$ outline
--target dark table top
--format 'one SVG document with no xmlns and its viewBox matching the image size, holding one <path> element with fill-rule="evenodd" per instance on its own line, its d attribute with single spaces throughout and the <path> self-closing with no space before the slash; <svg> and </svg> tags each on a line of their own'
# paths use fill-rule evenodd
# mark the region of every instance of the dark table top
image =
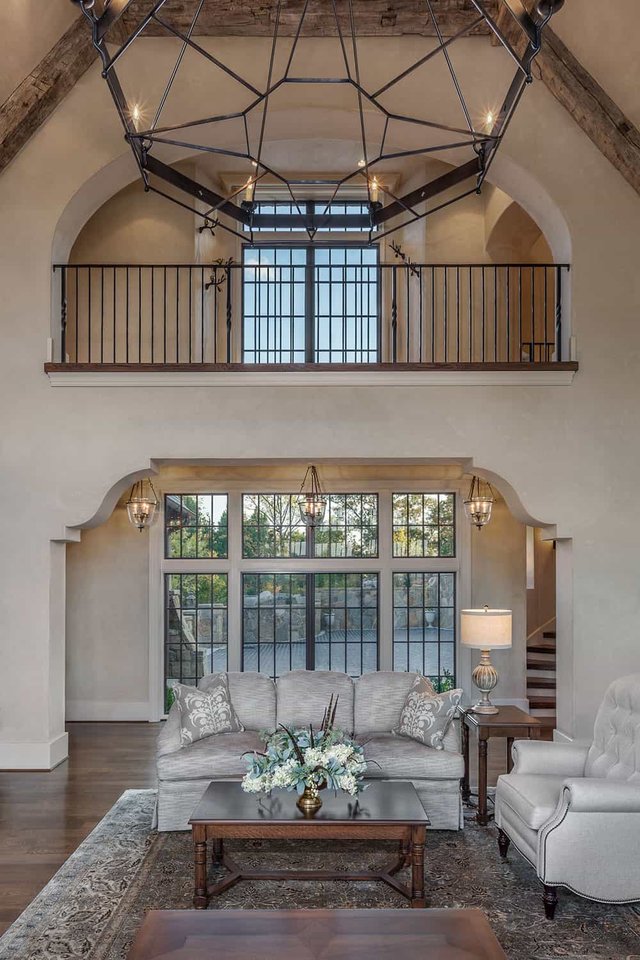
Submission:
<svg viewBox="0 0 640 960">
<path fill-rule="evenodd" d="M 497 714 L 487 715 L 474 713 L 470 710 L 466 710 L 463 714 L 463 719 L 467 724 L 471 724 L 475 726 L 498 727 L 535 727 L 540 726 L 540 721 L 517 707 L 509 705 L 499 706 Z"/>
<path fill-rule="evenodd" d="M 237 960 L 316 960 L 330 957 L 338 960 L 418 960 L 462 960 L 507 960 L 484 915 L 476 909 L 393 910 L 389 909 L 299 910 L 276 910 L 150 911 L 145 918 L 127 960 L 210 960 L 214 957 Z"/>
<path fill-rule="evenodd" d="M 287 823 L 293 821 L 320 823 L 350 823 L 359 822 L 428 824 L 429 820 L 412 783 L 405 781 L 373 781 L 356 799 L 344 793 L 326 789 L 321 792 L 322 806 L 311 820 L 307 820 L 296 806 L 298 793 L 275 789 L 269 796 L 258 796 L 246 793 L 238 782 L 218 781 L 210 784 L 191 816 L 190 823 Z"/>
</svg>

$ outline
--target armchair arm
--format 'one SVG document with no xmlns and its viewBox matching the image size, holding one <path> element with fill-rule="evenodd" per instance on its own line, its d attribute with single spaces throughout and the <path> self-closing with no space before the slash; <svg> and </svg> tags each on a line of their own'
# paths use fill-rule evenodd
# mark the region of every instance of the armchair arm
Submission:
<svg viewBox="0 0 640 960">
<path fill-rule="evenodd" d="M 579 777 L 583 775 L 589 747 L 585 745 L 559 743 L 535 740 L 518 740 L 513 743 L 512 754 L 514 764 L 512 772 L 519 774 L 543 774 L 570 777 Z"/>
<path fill-rule="evenodd" d="M 563 786 L 563 795 L 562 802 L 568 807 L 570 812 L 593 813 L 640 813 L 640 783 L 600 778 L 581 778 L 574 780 L 568 779 Z"/>
</svg>

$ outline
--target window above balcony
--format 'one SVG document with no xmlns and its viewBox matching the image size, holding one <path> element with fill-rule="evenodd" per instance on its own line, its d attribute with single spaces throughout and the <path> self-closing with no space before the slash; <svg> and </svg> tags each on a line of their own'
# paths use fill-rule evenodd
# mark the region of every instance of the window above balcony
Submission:
<svg viewBox="0 0 640 960">
<path fill-rule="evenodd" d="M 518 238 L 506 245 L 495 225 L 479 243 L 478 208 L 469 219 L 465 248 L 493 258 L 505 251 L 512 262 L 429 262 L 424 254 L 435 254 L 436 246 L 429 235 L 407 246 L 365 241 L 366 204 L 359 201 L 331 206 L 332 221 L 322 245 L 312 245 L 297 223 L 299 212 L 292 204 L 271 197 L 256 202 L 259 239 L 250 244 L 237 239 L 224 245 L 203 226 L 195 228 L 193 219 L 168 224 L 164 205 L 156 233 L 168 250 L 183 256 L 196 233 L 195 261 L 140 262 L 144 246 L 155 253 L 160 245 L 135 235 L 136 194 L 132 187 L 113 199 L 106 221 L 118 244 L 106 235 L 100 210 L 81 232 L 68 264 L 54 266 L 54 314 L 51 358 L 45 369 L 54 385 L 304 384 L 309 383 L 377 385 L 527 383 L 570 384 L 576 370 L 567 329 L 569 266 L 541 258 L 547 248 L 539 231 L 522 210 L 506 203 L 511 233 Z M 449 224 L 445 217 L 437 259 L 461 249 L 447 239 Z M 315 197 L 306 203 L 306 213 L 318 217 L 319 228 L 328 203 Z M 136 252 L 129 263 L 106 258 L 105 252 Z M 514 256 L 530 248 L 530 261 Z M 131 243 L 121 243 L 129 229 Z"/>
</svg>

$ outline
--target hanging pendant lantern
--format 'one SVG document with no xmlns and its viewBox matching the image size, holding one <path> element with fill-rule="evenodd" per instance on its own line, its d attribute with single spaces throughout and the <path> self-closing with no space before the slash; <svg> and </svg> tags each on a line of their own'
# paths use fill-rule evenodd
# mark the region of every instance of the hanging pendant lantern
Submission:
<svg viewBox="0 0 640 960">
<path fill-rule="evenodd" d="M 151 525 L 155 517 L 158 504 L 158 500 L 153 485 L 150 480 L 140 480 L 132 488 L 126 505 L 129 521 L 141 532 Z"/>
<path fill-rule="evenodd" d="M 474 475 L 472 479 L 468 496 L 464 503 L 465 512 L 468 519 L 479 529 L 488 523 L 491 518 L 492 510 L 495 499 L 491 485 Z"/>
<path fill-rule="evenodd" d="M 313 465 L 307 468 L 300 490 L 298 504 L 302 520 L 308 527 L 314 527 L 324 519 L 327 504 L 327 500 L 322 490 L 316 468 Z"/>
</svg>

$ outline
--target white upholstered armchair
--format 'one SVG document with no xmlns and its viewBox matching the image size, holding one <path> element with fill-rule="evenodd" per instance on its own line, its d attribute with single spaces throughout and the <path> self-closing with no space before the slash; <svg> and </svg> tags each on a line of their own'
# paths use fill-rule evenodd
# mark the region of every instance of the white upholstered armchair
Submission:
<svg viewBox="0 0 640 960">
<path fill-rule="evenodd" d="M 584 897 L 603 902 L 622 903 L 640 901 L 640 673 L 617 680 L 609 686 L 596 718 L 593 743 L 589 746 L 537 741 L 516 741 L 513 746 L 513 771 L 499 778 L 496 792 L 495 821 L 499 829 L 500 856 L 506 857 L 510 842 L 531 863 L 544 886 L 543 900 L 547 919 L 553 919 L 557 900 L 556 887 L 563 886 Z"/>
</svg>

